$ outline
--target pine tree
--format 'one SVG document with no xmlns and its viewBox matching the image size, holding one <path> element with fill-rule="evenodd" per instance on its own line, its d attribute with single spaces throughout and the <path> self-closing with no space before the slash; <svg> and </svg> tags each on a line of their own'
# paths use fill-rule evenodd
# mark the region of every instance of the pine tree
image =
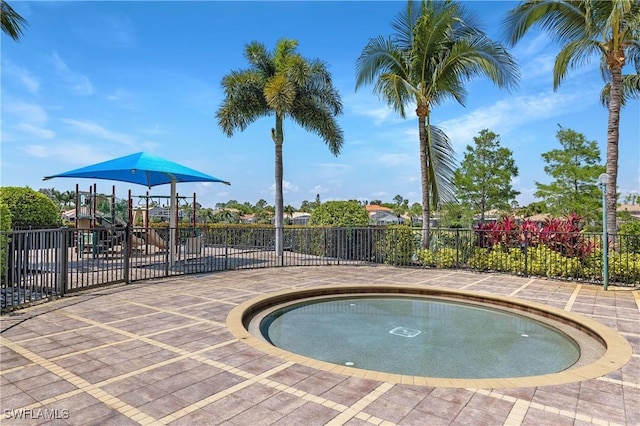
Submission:
<svg viewBox="0 0 640 426">
<path fill-rule="evenodd" d="M 456 196 L 461 203 L 481 215 L 481 222 L 484 222 L 486 212 L 492 209 L 509 209 L 512 202 L 519 193 L 511 185 L 512 179 L 518 176 L 518 169 L 515 164 L 512 151 L 505 147 L 501 147 L 499 135 L 486 129 L 480 131 L 479 136 L 474 137 L 474 146 L 467 146 L 461 166 L 455 171 L 453 181 L 456 187 Z"/>
</svg>

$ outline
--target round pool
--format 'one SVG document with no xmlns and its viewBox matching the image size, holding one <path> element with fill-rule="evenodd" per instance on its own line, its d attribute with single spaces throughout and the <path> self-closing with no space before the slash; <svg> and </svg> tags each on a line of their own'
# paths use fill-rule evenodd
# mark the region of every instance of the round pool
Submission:
<svg viewBox="0 0 640 426">
<path fill-rule="evenodd" d="M 540 321 L 515 313 L 479 305 L 441 299 L 414 297 L 385 297 L 363 296 L 309 300 L 284 306 L 261 317 L 258 325 L 262 336 L 275 346 L 295 353 L 331 363 L 390 373 L 419 376 L 461 378 L 479 378 L 529 376 L 553 373 L 567 369 L 580 359 L 580 347 L 576 341 L 563 332 Z"/>
<path fill-rule="evenodd" d="M 297 363 L 329 371 L 390 382 L 445 387 L 501 388 L 524 387 L 568 383 L 602 376 L 623 366 L 631 358 L 631 348 L 627 341 L 614 330 L 579 315 L 543 305 L 507 297 L 443 289 L 395 286 L 363 285 L 307 288 L 264 295 L 243 303 L 232 310 L 227 319 L 227 327 L 238 339 L 272 355 Z"/>
</svg>

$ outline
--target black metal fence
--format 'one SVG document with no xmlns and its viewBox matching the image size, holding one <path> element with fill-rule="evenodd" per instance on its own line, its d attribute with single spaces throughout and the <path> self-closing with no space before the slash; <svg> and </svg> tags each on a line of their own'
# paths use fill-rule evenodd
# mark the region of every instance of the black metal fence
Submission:
<svg viewBox="0 0 640 426">
<path fill-rule="evenodd" d="M 489 231 L 454 229 L 434 229 L 424 242 L 420 230 L 403 226 L 346 228 L 287 227 L 284 231 L 284 254 L 278 257 L 275 251 L 275 232 L 273 227 L 232 226 L 226 227 L 180 228 L 137 228 L 130 231 L 123 228 L 24 230 L 0 233 L 1 310 L 5 311 L 37 301 L 45 300 L 95 286 L 173 276 L 245 268 L 350 264 L 383 264 L 412 267 L 458 268 L 601 283 L 603 279 L 602 235 L 582 233 L 563 233 L 533 234 L 524 232 L 496 234 Z M 640 284 L 640 236 L 613 235 L 609 237 L 609 282 L 619 285 L 635 286 Z M 171 251 L 170 241 L 176 243 Z"/>
</svg>

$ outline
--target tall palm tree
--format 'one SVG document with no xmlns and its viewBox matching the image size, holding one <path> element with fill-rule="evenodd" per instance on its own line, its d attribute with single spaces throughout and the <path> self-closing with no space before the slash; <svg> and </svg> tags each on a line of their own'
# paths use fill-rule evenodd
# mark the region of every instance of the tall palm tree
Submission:
<svg viewBox="0 0 640 426">
<path fill-rule="evenodd" d="M 9 35 L 12 39 L 18 41 L 23 32 L 23 27 L 27 25 L 26 20 L 19 14 L 4 0 L 0 0 L 0 18 L 2 30 L 5 34 Z"/>
<path fill-rule="evenodd" d="M 424 0 L 418 3 L 409 1 L 405 11 L 393 22 L 394 36 L 386 38 L 380 36 L 369 40 L 356 63 L 356 90 L 363 85 L 375 82 L 374 90 L 404 119 L 406 107 L 415 105 L 419 129 L 422 200 L 423 234 L 421 247 L 428 248 L 430 224 L 430 209 L 446 199 L 445 195 L 454 195 L 446 171 L 445 163 L 437 161 L 438 151 L 442 159 L 454 155 L 432 135 L 444 133 L 431 131 L 430 114 L 434 107 L 451 98 L 463 105 L 467 94 L 463 83 L 477 76 L 484 75 L 500 87 L 512 88 L 518 81 L 518 69 L 514 59 L 501 45 L 491 40 L 478 26 L 476 19 L 461 5 L 452 1 Z"/>
<path fill-rule="evenodd" d="M 566 77 L 569 70 L 584 64 L 593 56 L 599 57 L 602 75 L 606 83 L 601 99 L 608 108 L 606 169 L 610 179 L 607 189 L 606 199 L 607 221 L 606 228 L 608 233 L 616 233 L 616 216 L 619 130 L 620 110 L 626 98 L 637 97 L 640 92 L 640 80 L 637 76 L 640 72 L 640 0 L 612 0 L 608 1 L 592 0 L 528 0 L 509 11 L 504 21 L 504 28 L 512 45 L 516 44 L 532 27 L 537 26 L 550 33 L 554 39 L 563 45 L 556 58 L 553 73 L 555 91 Z M 626 63 L 635 65 L 635 75 L 623 76 L 622 70 Z"/>
<path fill-rule="evenodd" d="M 279 257 L 283 254 L 283 171 L 282 148 L 284 140 L 283 125 L 284 118 L 289 118 L 304 128 L 320 136 L 334 155 L 338 155 L 343 143 L 343 133 L 334 117 L 342 113 L 342 104 L 339 94 L 333 85 L 331 77 L 324 62 L 317 59 L 309 60 L 296 53 L 298 41 L 289 39 L 280 39 L 272 52 L 268 52 L 263 44 L 254 41 L 245 47 L 245 56 L 250 66 L 247 70 L 232 71 L 223 78 L 222 83 L 226 96 L 217 113 L 218 124 L 226 135 L 231 137 L 236 130 L 242 131 L 250 124 L 259 118 L 270 115 L 275 115 L 275 127 L 271 129 L 271 136 L 275 146 L 275 208 L 276 252 Z"/>
</svg>

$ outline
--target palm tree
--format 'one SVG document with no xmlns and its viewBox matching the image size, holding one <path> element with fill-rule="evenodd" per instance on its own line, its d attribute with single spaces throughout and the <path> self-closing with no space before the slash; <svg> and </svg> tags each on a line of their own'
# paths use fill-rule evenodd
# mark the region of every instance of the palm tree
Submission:
<svg viewBox="0 0 640 426">
<path fill-rule="evenodd" d="M 509 11 L 504 21 L 504 27 L 510 42 L 514 45 L 534 26 L 538 26 L 550 33 L 554 39 L 563 45 L 556 58 L 553 72 L 554 80 L 554 91 L 558 88 L 570 69 L 575 68 L 587 62 L 591 56 L 599 56 L 601 71 L 606 83 L 601 99 L 608 109 L 606 171 L 610 179 L 607 189 L 606 199 L 607 221 L 606 228 L 608 233 L 616 233 L 616 222 L 618 151 L 620 110 L 623 105 L 625 98 L 636 97 L 640 94 L 640 43 L 640 2 L 636 0 L 612 0 L 608 1 L 590 0 L 535 0 L 528 0 Z M 622 70 L 626 63 L 635 64 L 636 75 L 623 76 Z"/>
<path fill-rule="evenodd" d="M 375 82 L 374 89 L 402 118 L 406 118 L 405 109 L 415 104 L 419 130 L 422 196 L 423 237 L 421 244 L 423 248 L 428 247 L 431 208 L 454 196 L 446 164 L 453 163 L 453 151 L 443 143 L 444 133 L 430 125 L 430 114 L 433 108 L 451 98 L 463 105 L 467 94 L 463 84 L 475 76 L 483 75 L 489 78 L 500 87 L 513 87 L 518 79 L 518 70 L 514 59 L 501 45 L 490 40 L 486 34 L 478 28 L 475 17 L 459 4 L 451 1 L 422 0 L 419 4 L 409 1 L 406 10 L 391 24 L 396 33 L 387 39 L 381 36 L 369 40 L 356 63 L 356 90 L 363 85 Z"/>
<path fill-rule="evenodd" d="M 231 137 L 236 130 L 242 131 L 250 124 L 259 118 L 270 115 L 275 115 L 275 127 L 271 129 L 271 136 L 275 146 L 275 207 L 276 255 L 283 256 L 283 179 L 282 148 L 284 140 L 283 125 L 284 118 L 289 118 L 304 128 L 320 136 L 334 155 L 338 155 L 343 143 L 343 133 L 334 117 L 342 113 L 342 104 L 339 94 L 333 86 L 331 77 L 324 62 L 317 59 L 309 60 L 296 53 L 298 41 L 289 39 L 280 39 L 272 52 L 268 52 L 263 44 L 254 41 L 245 47 L 245 56 L 250 65 L 249 69 L 231 72 L 223 78 L 222 83 L 226 96 L 217 113 L 218 124 L 226 135 Z"/>
<path fill-rule="evenodd" d="M 26 20 L 19 14 L 4 0 L 0 0 L 0 11 L 2 31 L 14 40 L 18 41 L 23 32 L 23 27 L 27 25 Z"/>
</svg>

